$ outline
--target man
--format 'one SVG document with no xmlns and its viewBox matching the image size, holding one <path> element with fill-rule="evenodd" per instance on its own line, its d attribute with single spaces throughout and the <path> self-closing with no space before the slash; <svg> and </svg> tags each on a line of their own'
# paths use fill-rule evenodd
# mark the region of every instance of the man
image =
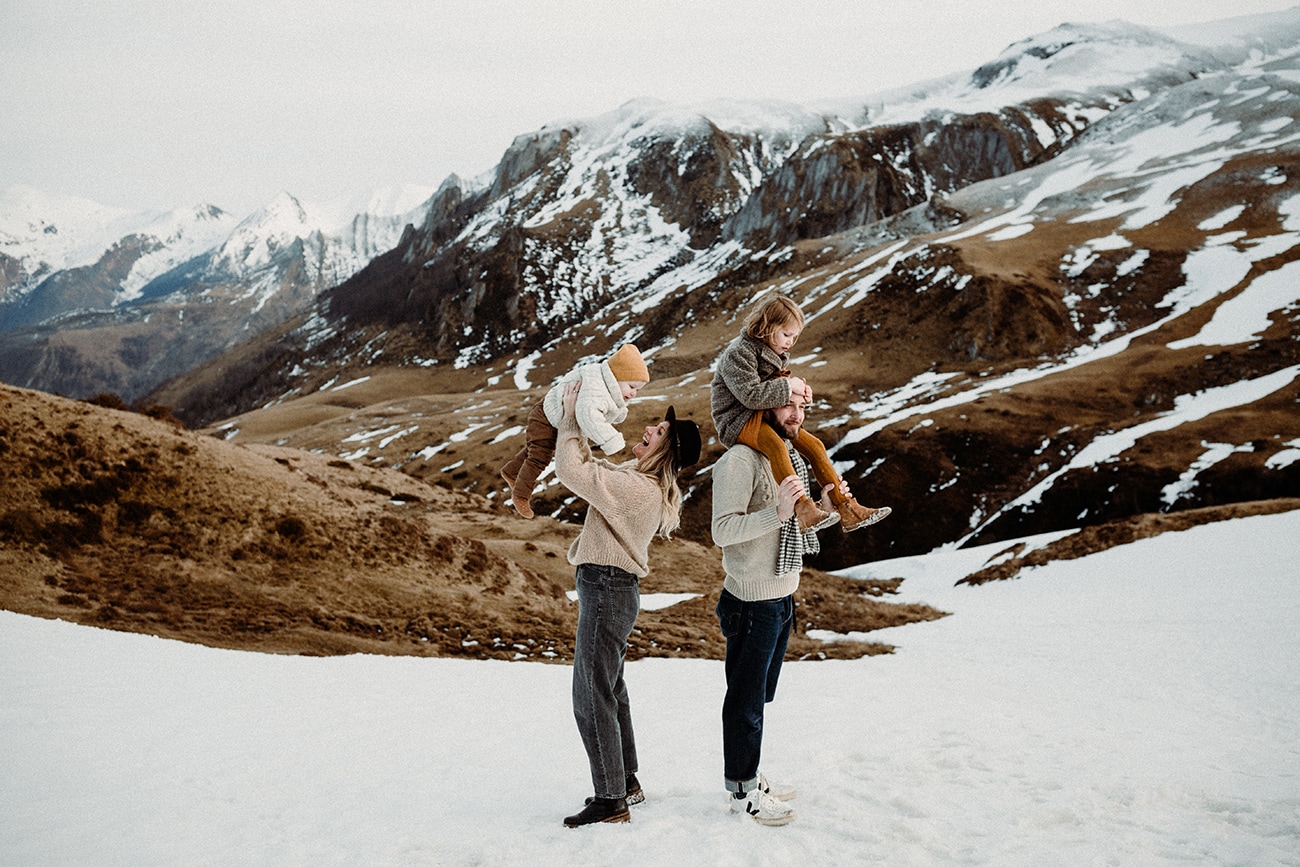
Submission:
<svg viewBox="0 0 1300 867">
<path fill-rule="evenodd" d="M 716 610 L 727 643 L 725 668 L 727 685 L 722 714 L 725 788 L 731 793 L 731 812 L 745 812 L 761 824 L 784 825 L 796 817 L 788 802 L 796 792 L 773 786 L 759 771 L 765 702 L 772 702 L 793 621 L 793 595 L 799 584 L 803 555 L 819 551 L 815 532 L 800 533 L 794 507 L 809 485 L 807 465 L 791 447 L 790 452 L 797 473 L 776 484 L 765 456 L 749 446 L 738 444 L 727 450 L 713 468 L 712 540 L 722 548 L 725 582 Z M 764 412 L 764 421 L 788 442 L 798 435 L 804 419 L 804 396 L 794 393 L 788 405 Z M 828 487 L 822 493 L 822 508 L 835 518 Z"/>
</svg>

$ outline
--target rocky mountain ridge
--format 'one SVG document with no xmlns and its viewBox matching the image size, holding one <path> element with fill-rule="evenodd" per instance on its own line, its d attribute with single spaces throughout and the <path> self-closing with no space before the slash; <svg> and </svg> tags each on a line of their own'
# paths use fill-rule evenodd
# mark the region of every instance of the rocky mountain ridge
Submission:
<svg viewBox="0 0 1300 867">
<path fill-rule="evenodd" d="M 1230 51 L 1125 25 L 1064 27 L 1016 44 L 981 70 L 831 110 L 728 104 L 697 110 L 639 101 L 599 118 L 551 127 L 517 138 L 490 179 L 471 184 L 450 177 L 395 247 L 291 317 L 149 395 L 222 438 L 323 452 L 501 502 L 497 469 L 519 445 L 526 411 L 565 370 L 633 340 L 648 358 L 653 381 L 633 407 L 628 426 L 654 422 L 669 403 L 712 433 L 706 400 L 711 364 L 754 298 L 772 290 L 792 295 L 809 317 L 791 363 L 811 381 L 819 400 L 810 422 L 863 502 L 894 506 L 895 516 L 865 532 L 825 534 L 818 566 L 832 568 L 954 545 L 1100 525 L 1143 515 L 1294 497 L 1300 488 L 1300 338 L 1296 262 L 1300 254 L 1300 11 L 1225 26 Z M 710 439 L 701 466 L 689 476 L 684 536 L 707 545 L 711 464 L 720 447 Z M 544 514 L 572 520 L 582 508 L 551 476 L 536 499 Z"/>
<path fill-rule="evenodd" d="M 133 400 L 162 382 L 305 309 L 321 290 L 338 284 L 398 241 L 405 226 L 423 209 L 395 214 L 359 212 L 338 228 L 322 229 L 333 217 L 308 212 L 296 198 L 284 192 L 241 222 L 210 204 L 164 214 L 135 214 L 76 200 L 57 200 L 32 190 L 8 190 L 0 210 L 0 320 L 0 380 L 82 397 L 108 390 Z"/>
</svg>

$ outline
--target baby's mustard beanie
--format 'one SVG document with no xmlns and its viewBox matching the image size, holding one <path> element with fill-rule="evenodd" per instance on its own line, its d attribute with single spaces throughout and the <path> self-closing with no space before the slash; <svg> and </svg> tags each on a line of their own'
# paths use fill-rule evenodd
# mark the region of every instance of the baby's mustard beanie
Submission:
<svg viewBox="0 0 1300 867">
<path fill-rule="evenodd" d="M 617 350 L 607 363 L 616 380 L 622 382 L 644 382 L 648 383 L 650 379 L 647 367 L 637 347 L 632 344 L 625 344 Z"/>
</svg>

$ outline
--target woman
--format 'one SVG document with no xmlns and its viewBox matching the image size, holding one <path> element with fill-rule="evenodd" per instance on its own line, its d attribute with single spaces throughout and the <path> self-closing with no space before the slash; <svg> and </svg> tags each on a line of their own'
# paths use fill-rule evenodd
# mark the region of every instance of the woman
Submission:
<svg viewBox="0 0 1300 867">
<path fill-rule="evenodd" d="M 575 565 L 579 609 L 573 676 L 573 705 L 575 718 L 589 761 L 595 794 L 580 813 L 564 819 L 565 826 L 576 827 L 595 822 L 629 822 L 628 805 L 645 799 L 636 778 L 637 759 L 626 685 L 623 676 L 627 641 L 639 610 L 639 579 L 648 573 L 648 548 L 655 534 L 667 539 L 678 526 L 682 497 L 676 475 L 699 459 L 701 440 L 696 423 L 677 420 L 672 406 L 661 423 L 646 428 L 643 438 L 631 449 L 636 460 L 617 465 L 593 458 L 573 411 L 580 386 L 576 381 L 565 389 L 555 456 L 557 478 L 590 505 L 582 529 L 568 552 L 568 562 Z"/>
</svg>

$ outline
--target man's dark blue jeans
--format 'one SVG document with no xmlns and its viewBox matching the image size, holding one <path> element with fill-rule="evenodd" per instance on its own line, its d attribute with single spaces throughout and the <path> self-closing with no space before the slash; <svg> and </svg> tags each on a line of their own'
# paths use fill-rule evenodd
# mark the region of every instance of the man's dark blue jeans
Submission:
<svg viewBox="0 0 1300 867">
<path fill-rule="evenodd" d="M 716 612 L 727 643 L 725 668 L 727 689 L 722 709 L 724 769 L 727 790 L 735 792 L 750 791 L 756 784 L 761 751 L 765 703 L 773 700 L 793 621 L 793 596 L 747 603 L 724 589 L 716 606 Z"/>
</svg>

